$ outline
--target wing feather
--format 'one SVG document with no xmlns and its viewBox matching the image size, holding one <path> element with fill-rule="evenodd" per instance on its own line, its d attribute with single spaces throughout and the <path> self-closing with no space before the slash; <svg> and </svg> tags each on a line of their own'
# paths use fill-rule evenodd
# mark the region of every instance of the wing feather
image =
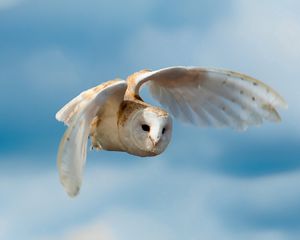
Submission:
<svg viewBox="0 0 300 240">
<path fill-rule="evenodd" d="M 81 94 L 73 99 L 57 112 L 55 117 L 56 117 L 57 120 L 63 122 L 68 126 L 70 125 L 71 121 L 71 119 L 77 111 L 80 103 L 83 99 L 82 98 L 82 94 Z"/>
<path fill-rule="evenodd" d="M 177 118 L 183 121 L 203 126 L 223 127 L 228 126 L 237 129 L 243 130 L 252 125 L 259 125 L 265 120 L 277 122 L 280 121 L 280 116 L 276 109 L 280 107 L 287 107 L 285 100 L 276 92 L 270 87 L 258 80 L 251 77 L 239 73 L 226 70 L 208 68 L 192 67 L 172 67 L 150 72 L 144 72 L 136 77 L 134 91 L 137 96 L 142 84 L 147 82 L 152 96 L 160 102 L 165 107 Z"/>
<path fill-rule="evenodd" d="M 73 197 L 77 195 L 80 189 L 84 167 L 86 160 L 86 153 L 88 138 L 92 121 L 98 112 L 105 107 L 105 103 L 111 98 L 118 97 L 122 100 L 127 87 L 126 81 L 116 81 L 111 83 L 108 85 L 101 85 L 84 92 L 70 102 L 58 112 L 58 118 L 65 122 L 68 126 L 68 127 L 60 143 L 59 147 L 57 160 L 59 173 L 61 182 L 69 196 Z"/>
</svg>

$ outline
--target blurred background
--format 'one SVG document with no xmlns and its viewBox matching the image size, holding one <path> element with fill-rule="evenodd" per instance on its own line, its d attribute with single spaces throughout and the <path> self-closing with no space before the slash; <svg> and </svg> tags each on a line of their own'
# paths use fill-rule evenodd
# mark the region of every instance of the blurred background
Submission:
<svg viewBox="0 0 300 240">
<path fill-rule="evenodd" d="M 0 0 L 0 239 L 9 240 L 58 240 L 142 240 L 255 239 L 269 240 L 300 239 L 300 131 L 299 122 L 300 80 L 300 2 L 295 0 L 278 1 L 264 0 L 235 0 L 223 1 L 217 0 L 183 1 L 133 0 L 124 1 L 68 0 Z M 173 65 L 188 65 L 226 68 L 252 75 L 270 85 L 284 96 L 289 104 L 289 109 L 281 112 L 283 121 L 279 124 L 267 123 L 260 127 L 254 127 L 242 133 L 231 130 L 201 129 L 176 122 L 172 141 L 169 147 L 162 155 L 152 158 L 138 158 L 124 153 L 106 152 L 89 152 L 83 185 L 80 195 L 74 199 L 68 198 L 59 182 L 56 166 L 57 146 L 66 127 L 54 119 L 56 111 L 81 91 L 117 77 L 124 78 L 135 71 L 146 68 L 153 70 Z"/>
</svg>

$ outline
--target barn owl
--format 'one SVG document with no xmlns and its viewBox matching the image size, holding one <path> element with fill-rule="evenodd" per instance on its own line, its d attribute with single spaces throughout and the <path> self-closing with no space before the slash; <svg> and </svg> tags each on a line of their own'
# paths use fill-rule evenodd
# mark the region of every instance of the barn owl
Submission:
<svg viewBox="0 0 300 240">
<path fill-rule="evenodd" d="M 170 142 L 172 133 L 172 121 L 171 114 L 178 119 L 198 126 L 227 127 L 243 130 L 252 125 L 259 125 L 265 120 L 276 122 L 280 121 L 280 117 L 277 111 L 277 107 L 287 107 L 285 100 L 277 93 L 267 85 L 251 77 L 232 71 L 218 69 L 195 67 L 170 67 L 155 71 L 143 70 L 130 75 L 126 81 L 118 79 L 106 82 L 83 92 L 68 103 L 56 114 L 56 119 L 65 123 L 68 127 L 63 136 L 59 146 L 58 155 L 58 167 L 61 182 L 69 196 L 73 197 L 77 195 L 80 189 L 86 157 L 88 139 L 90 138 L 92 148 L 99 150 L 120 151 L 139 156 L 154 156 L 163 152 Z M 150 93 L 166 110 L 151 105 L 143 101 L 139 93 L 141 88 L 146 85 L 149 87 Z"/>
</svg>

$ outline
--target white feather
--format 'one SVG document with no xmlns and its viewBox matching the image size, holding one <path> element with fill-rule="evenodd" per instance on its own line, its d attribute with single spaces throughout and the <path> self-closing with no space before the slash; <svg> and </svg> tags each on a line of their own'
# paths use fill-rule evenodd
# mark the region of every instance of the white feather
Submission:
<svg viewBox="0 0 300 240">
<path fill-rule="evenodd" d="M 287 105 L 283 98 L 277 93 L 265 84 L 251 77 L 235 72 L 225 70 L 194 67 L 172 67 L 142 74 L 136 79 L 136 87 L 135 91 L 138 92 L 140 87 L 143 83 L 148 82 L 150 87 L 150 91 L 153 96 L 177 118 L 183 121 L 188 122 L 202 126 L 210 126 L 221 127 L 228 126 L 237 129 L 245 130 L 248 126 L 261 124 L 263 120 L 274 121 L 280 121 L 280 117 L 276 109 L 278 107 L 286 107 Z"/>
<path fill-rule="evenodd" d="M 73 197 L 77 195 L 80 189 L 82 178 L 82 174 L 86 159 L 86 154 L 87 142 L 90 129 L 90 124 L 88 116 L 93 116 L 93 112 L 89 113 L 83 110 L 73 121 L 66 131 L 62 139 L 59 147 L 58 156 L 58 166 L 60 178 L 61 182 L 69 196 Z"/>
<path fill-rule="evenodd" d="M 79 95 L 73 99 L 57 112 L 55 117 L 56 117 L 57 120 L 63 122 L 68 126 L 70 125 L 71 120 L 74 115 L 78 110 L 79 105 L 83 99 L 82 96 L 82 94 Z"/>
<path fill-rule="evenodd" d="M 115 95 L 121 94 L 124 95 L 127 85 L 125 81 L 117 81 L 102 88 L 98 86 L 98 90 L 95 88 L 85 92 L 77 97 L 69 103 L 60 111 L 59 118 L 64 120 L 68 119 L 69 126 L 64 135 L 61 141 L 58 152 L 58 158 L 57 160 L 60 178 L 61 182 L 69 196 L 73 197 L 77 195 L 80 189 L 86 158 L 86 153 L 88 138 L 90 131 L 90 126 L 94 118 L 99 110 L 104 107 L 107 100 Z"/>
</svg>

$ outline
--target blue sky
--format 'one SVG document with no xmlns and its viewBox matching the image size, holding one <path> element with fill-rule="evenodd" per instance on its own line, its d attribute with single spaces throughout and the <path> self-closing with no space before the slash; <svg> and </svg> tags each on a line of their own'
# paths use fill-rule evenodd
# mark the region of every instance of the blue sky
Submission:
<svg viewBox="0 0 300 240">
<path fill-rule="evenodd" d="M 300 191 L 298 185 L 300 181 L 300 113 L 298 104 L 300 100 L 299 64 L 300 60 L 300 4 L 297 0 L 277 1 L 266 0 L 242 1 L 146 1 L 75 1 L 0 0 L 0 231 L 0 239 L 29 239 L 62 240 L 101 239 L 105 240 L 166 239 L 300 239 Z M 200 129 L 175 122 L 174 138 L 165 153 L 155 158 L 138 158 L 124 153 L 104 152 L 89 152 L 87 166 L 81 193 L 76 199 L 69 199 L 60 185 L 56 168 L 56 150 L 65 127 L 54 119 L 55 112 L 69 100 L 83 90 L 116 77 L 124 78 L 133 72 L 144 68 L 157 69 L 173 65 L 189 65 L 227 68 L 249 74 L 271 85 L 283 95 L 289 104 L 289 109 L 281 112 L 283 122 L 279 124 L 268 123 L 241 133 L 230 130 Z"/>
</svg>

